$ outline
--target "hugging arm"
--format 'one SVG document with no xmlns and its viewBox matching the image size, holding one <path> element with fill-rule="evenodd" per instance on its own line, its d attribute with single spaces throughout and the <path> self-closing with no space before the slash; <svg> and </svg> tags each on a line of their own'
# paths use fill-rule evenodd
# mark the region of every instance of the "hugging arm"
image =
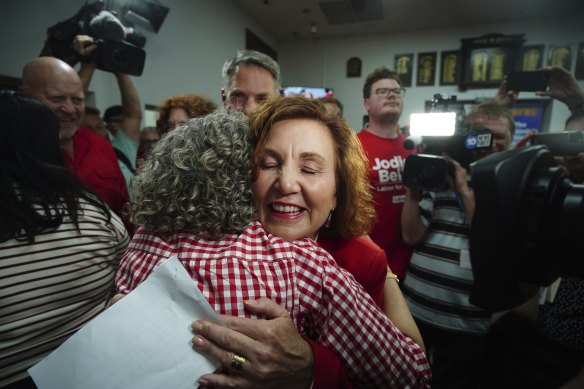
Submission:
<svg viewBox="0 0 584 389">
<path fill-rule="evenodd" d="M 397 280 L 390 278 L 386 278 L 383 290 L 383 311 L 387 316 L 400 331 L 414 340 L 425 352 L 425 347 L 422 337 L 400 289 Z"/>
<path fill-rule="evenodd" d="M 323 282 L 322 299 L 318 305 L 324 308 L 314 311 L 315 318 L 311 321 L 315 326 L 312 332 L 319 344 L 335 352 L 340 358 L 352 384 L 357 387 L 429 387 L 430 379 L 430 369 L 423 349 L 417 341 L 403 332 L 377 307 L 372 299 L 351 275 L 331 260 L 323 274 Z M 409 315 L 409 311 L 405 305 L 400 306 L 393 298 L 394 308 L 400 314 Z M 417 327 L 409 328 L 403 320 L 398 325 L 414 335 L 417 331 Z"/>
<path fill-rule="evenodd" d="M 256 319 L 222 316 L 225 327 L 204 320 L 193 322 L 193 330 L 196 335 L 193 339 L 193 347 L 198 351 L 219 360 L 226 371 L 204 375 L 199 378 L 199 385 L 217 388 L 246 388 L 251 387 L 274 388 L 309 388 L 318 389 L 347 388 L 351 387 L 343 371 L 338 358 L 334 353 L 301 337 L 285 309 L 269 299 L 262 299 L 245 303 L 246 309 L 265 319 Z M 234 353 L 245 357 L 243 369 L 235 374 L 230 374 L 229 367 Z"/>
</svg>

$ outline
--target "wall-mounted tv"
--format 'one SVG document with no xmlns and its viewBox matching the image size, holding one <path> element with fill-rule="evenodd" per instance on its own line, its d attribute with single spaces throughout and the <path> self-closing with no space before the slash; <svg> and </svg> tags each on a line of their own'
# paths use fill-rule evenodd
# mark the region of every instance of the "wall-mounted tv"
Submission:
<svg viewBox="0 0 584 389">
<path fill-rule="evenodd" d="M 284 96 L 298 96 L 298 95 L 306 97 L 313 98 L 333 97 L 334 92 L 332 88 L 318 87 L 294 86 L 286 86 L 281 89 L 281 94 Z"/>
</svg>

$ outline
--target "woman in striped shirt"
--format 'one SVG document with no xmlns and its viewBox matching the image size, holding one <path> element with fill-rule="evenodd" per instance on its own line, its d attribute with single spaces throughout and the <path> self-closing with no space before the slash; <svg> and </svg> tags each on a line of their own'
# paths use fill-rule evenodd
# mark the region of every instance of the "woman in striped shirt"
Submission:
<svg viewBox="0 0 584 389">
<path fill-rule="evenodd" d="M 87 322 L 104 310 L 113 294 L 115 269 L 128 243 L 128 235 L 121 220 L 94 194 L 84 187 L 66 165 L 59 142 L 59 121 L 50 109 L 38 101 L 3 90 L 0 94 L 0 240 L 0 366 L 0 387 L 26 388 L 35 387 L 26 371 L 60 345 Z"/>
</svg>

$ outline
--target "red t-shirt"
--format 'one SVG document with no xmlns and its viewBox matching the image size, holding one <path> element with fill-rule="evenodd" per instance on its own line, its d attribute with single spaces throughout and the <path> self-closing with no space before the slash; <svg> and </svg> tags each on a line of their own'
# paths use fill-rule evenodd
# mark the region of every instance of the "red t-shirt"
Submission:
<svg viewBox="0 0 584 389">
<path fill-rule="evenodd" d="M 402 145 L 407 136 L 401 135 L 393 139 L 383 138 L 373 134 L 365 129 L 357 134 L 367 155 L 369 162 L 369 177 L 373 190 L 376 215 L 376 221 L 370 234 L 371 239 L 385 251 L 391 269 L 400 279 L 404 277 L 413 250 L 403 242 L 401 231 L 401 213 L 405 199 L 405 188 L 403 184 L 402 175 L 405 159 L 414 151 L 405 149 Z"/>
<path fill-rule="evenodd" d="M 126 184 L 118 163 L 117 158 L 109 141 L 86 128 L 81 127 L 76 132 L 73 138 L 74 146 L 75 159 L 73 159 L 66 153 L 64 153 L 68 166 L 76 175 L 82 183 L 99 195 L 102 200 L 118 215 L 122 215 L 122 210 L 124 206 L 129 200 Z"/>
</svg>

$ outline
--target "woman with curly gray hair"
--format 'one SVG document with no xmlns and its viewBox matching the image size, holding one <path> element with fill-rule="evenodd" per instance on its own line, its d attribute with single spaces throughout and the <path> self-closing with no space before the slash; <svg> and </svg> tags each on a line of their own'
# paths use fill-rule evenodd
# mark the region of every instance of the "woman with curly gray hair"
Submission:
<svg viewBox="0 0 584 389">
<path fill-rule="evenodd" d="M 264 297 L 275 301 L 287 310 L 298 331 L 308 338 L 338 354 L 350 379 L 357 387 L 379 387 L 428 386 L 429 367 L 421 347 L 387 318 L 359 283 L 315 242 L 312 226 L 305 235 L 288 238 L 286 231 L 273 228 L 280 237 L 269 233 L 255 215 L 254 201 L 258 208 L 272 195 L 264 196 L 261 188 L 270 190 L 272 178 L 276 178 L 275 189 L 280 191 L 299 174 L 306 176 L 311 183 L 329 185 L 322 189 L 323 203 L 329 203 L 331 193 L 336 193 L 334 165 L 338 159 L 327 127 L 306 114 L 312 112 L 318 115 L 325 112 L 323 104 L 291 99 L 266 102 L 267 116 L 284 111 L 290 112 L 272 125 L 276 134 L 290 134 L 290 138 L 270 139 L 258 136 L 258 142 L 267 153 L 258 159 L 254 151 L 255 140 L 244 116 L 239 113 L 221 111 L 196 119 L 170 133 L 154 148 L 136 179 L 135 221 L 140 225 L 120 265 L 116 280 L 120 293 L 128 293 L 147 277 L 158 264 L 175 254 L 215 310 L 225 316 L 256 317 L 244 302 Z M 249 355 L 232 352 L 228 358 L 219 360 L 228 370 L 237 374 L 264 362 Z M 307 211 L 279 202 L 273 205 L 282 218 L 292 220 Z M 318 228 L 325 224 L 327 214 L 319 213 L 320 219 L 311 224 Z M 204 375 L 198 382 L 204 386 L 208 383 Z M 297 156 L 308 159 L 298 165 Z M 327 172 L 322 175 L 312 173 L 322 170 Z M 266 219 L 274 227 L 274 221 Z"/>
<path fill-rule="evenodd" d="M 198 236 L 218 239 L 221 235 L 231 233 L 241 233 L 255 217 L 250 178 L 250 168 L 253 139 L 244 115 L 221 112 L 198 118 L 175 130 L 176 134 L 165 136 L 153 150 L 133 182 L 133 186 L 136 196 L 132 206 L 134 222 L 141 225 L 147 230 L 155 231 L 163 235 L 168 235 L 181 231 L 187 231 Z"/>
</svg>

